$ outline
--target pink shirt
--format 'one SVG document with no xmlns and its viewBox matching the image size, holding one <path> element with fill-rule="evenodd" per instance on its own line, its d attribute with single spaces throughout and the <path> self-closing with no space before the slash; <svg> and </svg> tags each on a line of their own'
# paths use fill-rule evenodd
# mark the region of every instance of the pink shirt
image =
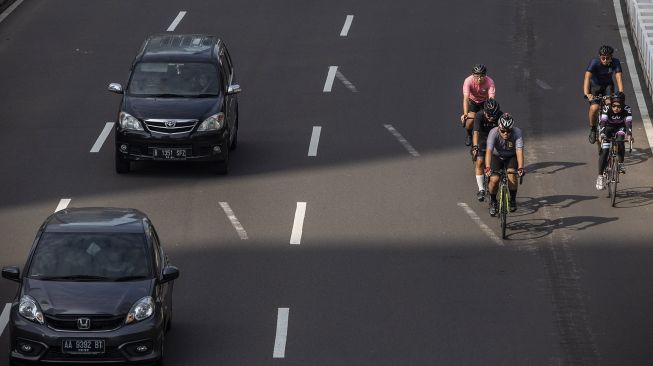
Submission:
<svg viewBox="0 0 653 366">
<path fill-rule="evenodd" d="M 485 101 L 489 98 L 495 98 L 495 86 L 494 81 L 490 77 L 486 76 L 482 83 L 478 83 L 474 80 L 474 76 L 471 75 L 465 79 L 463 87 L 463 95 L 468 97 L 471 100 L 476 103 L 480 103 Z"/>
</svg>

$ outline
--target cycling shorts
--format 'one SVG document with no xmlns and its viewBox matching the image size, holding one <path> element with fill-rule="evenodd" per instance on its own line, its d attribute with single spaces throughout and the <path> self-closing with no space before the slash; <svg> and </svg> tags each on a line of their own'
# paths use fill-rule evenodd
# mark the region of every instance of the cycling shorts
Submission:
<svg viewBox="0 0 653 366">
<path fill-rule="evenodd" d="M 474 102 L 473 100 L 469 99 L 468 100 L 468 111 L 471 112 L 478 113 L 478 112 L 483 110 L 484 102 Z"/>
<path fill-rule="evenodd" d="M 594 96 L 602 95 L 603 96 L 610 96 L 615 93 L 614 92 L 614 84 L 611 84 L 604 86 L 594 84 L 590 84 L 590 93 Z M 593 100 L 588 102 L 591 104 L 601 105 L 601 100 Z"/>
<path fill-rule="evenodd" d="M 493 154 L 491 162 L 491 169 L 494 175 L 499 175 L 494 172 L 497 172 L 501 169 L 507 170 L 512 169 L 516 171 L 518 167 L 517 159 L 516 155 L 502 159 L 500 156 L 494 155 Z"/>
</svg>

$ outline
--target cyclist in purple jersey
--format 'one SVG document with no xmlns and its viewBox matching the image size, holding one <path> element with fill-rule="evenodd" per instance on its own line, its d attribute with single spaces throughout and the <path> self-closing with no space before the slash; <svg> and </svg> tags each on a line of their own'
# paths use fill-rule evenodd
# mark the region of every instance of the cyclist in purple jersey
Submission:
<svg viewBox="0 0 653 366">
<path fill-rule="evenodd" d="M 498 188 L 499 176 L 497 173 L 500 169 L 504 169 L 507 173 L 514 173 L 515 169 L 520 177 L 525 173 L 524 169 L 523 140 L 522 131 L 518 128 L 514 126 L 514 120 L 510 114 L 505 113 L 499 118 L 498 125 L 489 132 L 487 143 L 485 158 L 485 174 L 489 176 L 488 189 L 491 197 L 490 208 L 490 215 L 495 217 L 498 209 L 496 193 Z M 514 174 L 507 175 L 510 195 L 510 212 L 514 212 L 516 208 L 517 180 Z"/>
<path fill-rule="evenodd" d="M 612 57 L 614 50 L 611 46 L 606 45 L 602 45 L 599 50 L 599 57 L 592 59 L 584 75 L 583 92 L 590 104 L 588 115 L 590 129 L 589 142 L 593 144 L 596 140 L 596 124 L 597 116 L 601 108 L 600 101 L 594 99 L 597 95 L 608 96 L 615 94 L 613 76 L 617 83 L 617 92 L 623 93 L 622 71 L 620 61 L 616 58 Z"/>
<path fill-rule="evenodd" d="M 630 107 L 625 104 L 625 98 L 622 94 L 618 94 L 611 99 L 611 105 L 603 107 L 600 116 L 600 141 L 603 142 L 606 138 L 614 138 L 617 144 L 618 150 L 618 169 L 620 174 L 625 174 L 624 159 L 625 149 L 624 142 L 624 138 L 628 141 L 634 141 L 632 134 L 632 115 Z M 609 153 L 609 143 L 605 142 L 602 146 L 598 167 L 598 175 L 596 183 L 597 190 L 601 190 L 605 188 L 604 178 L 602 174 L 606 167 Z"/>
<path fill-rule="evenodd" d="M 484 161 L 486 149 L 487 137 L 491 129 L 497 126 L 498 118 L 503 114 L 497 101 L 493 99 L 488 99 L 484 104 L 483 113 L 477 113 L 474 118 L 473 137 L 473 142 L 471 154 L 475 162 L 475 176 L 478 188 L 477 197 L 478 201 L 482 202 L 485 198 L 484 176 L 483 171 L 485 166 Z"/>
</svg>

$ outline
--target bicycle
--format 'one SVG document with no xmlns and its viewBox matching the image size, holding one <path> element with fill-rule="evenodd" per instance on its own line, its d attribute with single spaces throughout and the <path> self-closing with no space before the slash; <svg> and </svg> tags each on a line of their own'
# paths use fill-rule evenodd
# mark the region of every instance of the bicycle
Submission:
<svg viewBox="0 0 653 366">
<path fill-rule="evenodd" d="M 603 178 L 608 187 L 608 196 L 611 200 L 611 206 L 614 207 L 616 202 L 616 195 L 620 174 L 618 168 L 618 145 L 613 137 L 609 138 L 605 138 L 602 143 L 601 147 L 608 145 L 609 153 L 606 167 L 603 173 Z M 632 152 L 632 140 L 631 138 L 630 143 L 629 153 Z"/>
<path fill-rule="evenodd" d="M 500 225 L 501 229 L 502 239 L 506 239 L 507 215 L 509 211 L 510 199 L 510 195 L 508 185 L 507 175 L 518 175 L 518 172 L 508 172 L 503 169 L 498 170 L 500 171 L 494 172 L 499 174 L 500 177 L 499 188 L 497 193 L 498 197 L 498 206 L 497 215 L 500 221 Z M 522 185 L 524 175 L 520 176 L 519 184 Z"/>
</svg>

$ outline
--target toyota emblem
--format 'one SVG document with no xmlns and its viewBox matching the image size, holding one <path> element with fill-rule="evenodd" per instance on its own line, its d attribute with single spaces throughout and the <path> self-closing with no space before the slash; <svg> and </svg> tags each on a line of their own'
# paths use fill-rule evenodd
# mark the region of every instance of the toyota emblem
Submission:
<svg viewBox="0 0 653 366">
<path fill-rule="evenodd" d="M 166 127 L 171 128 L 175 127 L 176 125 L 176 121 L 166 121 L 165 124 Z"/>
</svg>

